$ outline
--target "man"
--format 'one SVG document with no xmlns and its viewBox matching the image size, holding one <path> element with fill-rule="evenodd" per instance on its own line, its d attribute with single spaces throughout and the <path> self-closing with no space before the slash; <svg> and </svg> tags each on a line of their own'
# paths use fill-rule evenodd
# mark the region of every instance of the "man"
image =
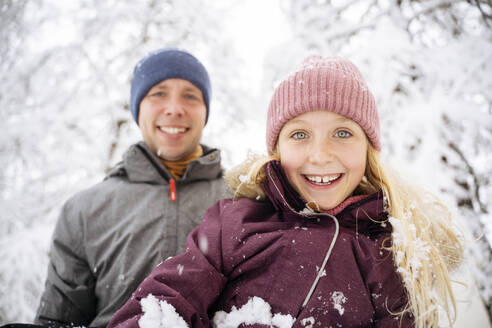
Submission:
<svg viewBox="0 0 492 328">
<path fill-rule="evenodd" d="M 211 90 L 208 73 L 201 63 L 189 53 L 172 48 L 166 48 L 150 54 L 136 65 L 131 86 L 131 112 L 141 131 L 144 141 L 131 146 L 119 164 L 108 175 L 103 182 L 74 196 L 65 204 L 54 231 L 46 284 L 36 316 L 36 323 L 53 326 L 106 326 L 114 312 L 124 304 L 138 285 L 158 263 L 183 250 L 187 234 L 199 223 L 206 209 L 219 199 L 228 196 L 229 192 L 222 178 L 219 151 L 200 144 L 203 129 L 208 119 Z"/>
</svg>

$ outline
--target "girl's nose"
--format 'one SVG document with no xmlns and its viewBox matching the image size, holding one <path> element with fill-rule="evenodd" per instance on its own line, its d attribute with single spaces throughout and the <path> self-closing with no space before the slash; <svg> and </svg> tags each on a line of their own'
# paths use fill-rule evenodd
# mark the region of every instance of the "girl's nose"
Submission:
<svg viewBox="0 0 492 328">
<path fill-rule="evenodd" d="M 309 159 L 311 163 L 319 165 L 323 165 L 332 162 L 334 159 L 334 153 L 332 148 L 329 143 L 323 142 L 319 142 L 313 144 L 310 150 L 309 157 Z"/>
</svg>

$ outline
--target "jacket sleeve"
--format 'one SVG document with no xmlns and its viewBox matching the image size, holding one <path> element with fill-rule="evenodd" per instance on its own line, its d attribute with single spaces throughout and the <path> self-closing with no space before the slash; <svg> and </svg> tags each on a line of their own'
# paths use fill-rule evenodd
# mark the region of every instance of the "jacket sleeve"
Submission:
<svg viewBox="0 0 492 328">
<path fill-rule="evenodd" d="M 35 319 L 36 323 L 47 324 L 51 326 L 84 325 L 89 325 L 95 316 L 96 308 L 96 300 L 94 292 L 94 278 L 85 257 L 83 246 L 83 233 L 80 214 L 76 209 L 77 202 L 72 199 L 66 203 L 63 208 L 54 231 L 50 254 L 47 277 L 44 291 L 42 295 Z"/>
<path fill-rule="evenodd" d="M 414 327 L 414 320 L 411 314 L 407 312 L 402 314 L 407 304 L 407 299 L 405 287 L 394 263 L 391 252 L 383 248 L 382 244 L 387 236 L 383 236 L 377 241 L 369 241 L 365 243 L 366 249 L 364 253 L 366 254 L 364 261 L 368 262 L 363 265 L 366 269 L 365 276 L 366 285 L 370 294 L 374 308 L 375 314 L 375 327 L 382 328 L 401 328 Z"/>
<path fill-rule="evenodd" d="M 226 278 L 222 273 L 222 257 L 220 211 L 221 200 L 208 209 L 201 224 L 188 235 L 185 252 L 163 262 L 153 270 L 149 276 L 142 282 L 132 296 L 122 308 L 118 310 L 109 323 L 108 327 L 139 327 L 139 320 L 151 321 L 164 322 L 169 322 L 169 304 L 185 322 L 190 327 L 210 327 L 208 311 L 219 296 L 226 282 Z M 152 311 L 145 310 L 143 299 L 152 299 L 156 305 Z"/>
</svg>

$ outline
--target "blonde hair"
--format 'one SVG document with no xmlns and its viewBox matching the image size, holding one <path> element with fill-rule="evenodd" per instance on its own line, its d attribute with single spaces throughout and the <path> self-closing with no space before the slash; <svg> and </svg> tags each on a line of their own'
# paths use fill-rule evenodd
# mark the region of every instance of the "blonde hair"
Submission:
<svg viewBox="0 0 492 328">
<path fill-rule="evenodd" d="M 454 227 L 450 211 L 433 195 L 404 181 L 389 166 L 383 165 L 380 159 L 380 153 L 369 144 L 365 177 L 356 189 L 355 193 L 370 194 L 382 189 L 389 212 L 389 220 L 393 227 L 392 238 L 383 244 L 392 252 L 397 272 L 401 275 L 406 291 L 408 302 L 403 312 L 394 314 L 412 313 L 415 319 L 415 328 L 438 327 L 440 307 L 444 310 L 450 323 L 455 321 L 456 307 L 449 271 L 457 267 L 463 261 L 463 251 L 458 232 Z M 226 181 L 235 193 L 235 197 L 244 197 L 260 200 L 265 199 L 265 194 L 260 185 L 265 178 L 265 165 L 272 160 L 280 160 L 276 149 L 273 155 L 265 156 L 249 154 L 247 160 L 226 173 Z"/>
</svg>

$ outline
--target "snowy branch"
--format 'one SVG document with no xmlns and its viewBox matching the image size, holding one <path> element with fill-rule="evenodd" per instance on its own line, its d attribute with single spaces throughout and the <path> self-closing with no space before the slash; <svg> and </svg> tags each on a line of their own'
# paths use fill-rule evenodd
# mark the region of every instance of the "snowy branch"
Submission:
<svg viewBox="0 0 492 328">
<path fill-rule="evenodd" d="M 479 180 L 475 171 L 467 159 L 464 154 L 454 142 L 450 142 L 448 145 L 450 148 L 452 150 L 457 154 L 462 161 L 466 167 L 467 171 L 473 179 L 474 185 L 473 192 L 474 190 L 474 196 L 479 206 L 481 214 L 482 213 L 487 214 L 488 212 L 486 207 L 481 200 L 480 195 L 480 185 Z"/>
<path fill-rule="evenodd" d="M 440 0 L 432 2 L 426 3 L 426 6 L 425 6 L 418 11 L 415 12 L 412 17 L 409 17 L 409 21 L 411 21 L 420 17 L 424 15 L 427 15 L 432 13 L 438 10 L 444 9 L 445 10 L 450 8 L 454 5 L 458 3 L 462 2 L 462 0 Z"/>
<path fill-rule="evenodd" d="M 475 0 L 475 2 L 484 20 L 486 25 L 489 27 L 491 27 L 489 24 L 488 20 L 492 20 L 492 1 L 490 0 Z M 482 6 L 482 2 L 488 7 L 489 13 L 485 12 L 485 10 Z"/>
<path fill-rule="evenodd" d="M 376 27 L 376 23 L 369 23 L 365 24 L 360 24 L 360 25 L 342 30 L 337 31 L 334 33 L 327 35 L 325 40 L 328 42 L 341 39 L 347 39 L 357 34 L 366 29 L 372 29 Z"/>
</svg>

